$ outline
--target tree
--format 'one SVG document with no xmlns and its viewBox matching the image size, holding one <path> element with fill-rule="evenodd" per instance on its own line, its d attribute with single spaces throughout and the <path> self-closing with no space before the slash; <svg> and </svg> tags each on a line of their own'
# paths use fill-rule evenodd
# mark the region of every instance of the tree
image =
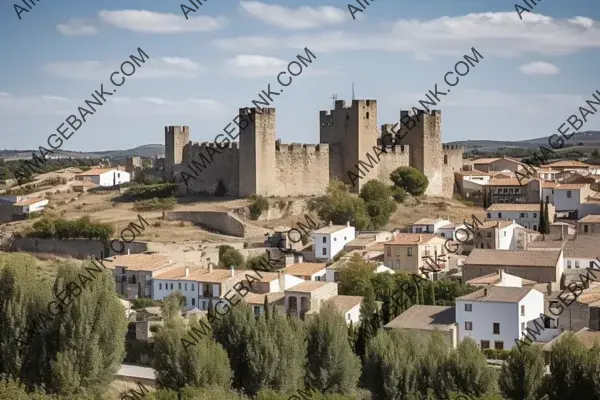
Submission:
<svg viewBox="0 0 600 400">
<path fill-rule="evenodd" d="M 430 389 L 436 394 L 434 398 L 439 399 L 447 398 L 446 394 L 449 392 L 451 377 L 446 373 L 445 368 L 449 359 L 450 351 L 443 336 L 440 332 L 434 332 L 430 337 L 427 344 L 427 348 L 423 356 L 419 361 L 418 365 L 417 386 L 421 394 L 427 394 Z"/>
<path fill-rule="evenodd" d="M 238 250 L 234 249 L 227 249 L 220 258 L 219 262 L 223 263 L 225 267 L 232 267 L 230 266 L 238 267 L 242 266 L 244 262 L 244 258 L 242 254 Z"/>
<path fill-rule="evenodd" d="M 587 373 L 587 357 L 588 351 L 582 343 L 576 338 L 572 332 L 565 332 L 557 341 L 552 348 L 550 356 L 550 374 L 544 377 L 544 387 L 549 400 L 570 399 L 579 399 L 590 398 L 586 390 L 589 388 L 584 384 Z"/>
<path fill-rule="evenodd" d="M 544 221 L 545 231 L 548 235 L 550 232 L 550 222 L 548 204 L 548 199 L 546 199 L 544 211 Z"/>
<path fill-rule="evenodd" d="M 361 198 L 349 192 L 348 187 L 342 182 L 337 180 L 333 180 L 328 187 L 326 195 L 313 199 L 309 203 L 309 210 L 318 212 L 317 214 L 322 221 L 330 221 L 335 224 L 345 225 L 348 222 L 357 229 L 367 229 L 370 225 L 371 221 L 367 210 L 365 201 Z"/>
<path fill-rule="evenodd" d="M 372 264 L 362 259 L 360 255 L 354 253 L 347 264 L 340 269 L 338 285 L 340 295 L 366 296 L 366 293 L 373 292 L 373 287 L 371 280 L 375 274 L 374 273 L 374 268 Z"/>
<path fill-rule="evenodd" d="M 435 294 L 434 285 L 435 287 L 435 285 L 433 281 L 430 281 L 429 286 L 430 291 L 429 292 L 429 296 L 430 304 L 432 305 L 436 305 Z"/>
<path fill-rule="evenodd" d="M 449 382 L 451 390 L 469 395 L 480 396 L 490 393 L 493 389 L 495 383 L 495 379 L 494 375 L 488 366 L 486 357 L 481 352 L 474 340 L 470 338 L 466 338 L 458 345 L 456 349 L 450 356 L 445 369 L 452 378 Z"/>
<path fill-rule="evenodd" d="M 352 351 L 348 342 L 348 332 L 345 320 L 331 301 L 327 301 L 323 304 L 319 313 L 309 321 L 307 333 L 307 348 L 306 381 L 307 385 L 324 394 L 338 393 L 343 394 L 349 394 L 355 390 L 360 374 L 360 360 Z"/>
<path fill-rule="evenodd" d="M 354 351 L 364 362 L 364 358 L 366 346 L 370 339 L 376 334 L 376 330 L 373 329 L 372 321 L 373 315 L 377 314 L 377 306 L 373 292 L 369 291 L 364 297 L 360 307 L 359 325 L 357 329 L 356 338 L 354 345 Z"/>
<path fill-rule="evenodd" d="M 540 199 L 540 208 L 539 215 L 538 232 L 542 234 L 545 234 L 545 226 L 544 207 L 543 200 Z"/>
<path fill-rule="evenodd" d="M 269 321 L 269 308 L 268 297 L 265 293 L 263 305 L 264 311 L 264 315 L 267 322 Z"/>
<path fill-rule="evenodd" d="M 536 400 L 541 397 L 542 386 L 545 369 L 545 364 L 542 349 L 540 345 L 534 344 L 520 348 L 513 347 L 505 363 L 502 367 L 499 379 L 499 386 L 502 393 L 507 399 L 514 400 Z"/>
<path fill-rule="evenodd" d="M 396 169 L 390 174 L 390 178 L 395 186 L 402 188 L 414 196 L 422 195 L 427 189 L 429 182 L 427 176 L 422 173 L 417 169 L 409 166 L 404 166 Z"/>
</svg>

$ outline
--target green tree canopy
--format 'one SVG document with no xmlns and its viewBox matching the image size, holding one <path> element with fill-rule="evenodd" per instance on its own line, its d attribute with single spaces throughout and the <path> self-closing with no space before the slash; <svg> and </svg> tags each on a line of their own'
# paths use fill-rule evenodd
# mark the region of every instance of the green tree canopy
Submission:
<svg viewBox="0 0 600 400">
<path fill-rule="evenodd" d="M 366 206 L 365 202 L 362 198 L 350 193 L 347 185 L 339 181 L 334 180 L 330 184 L 327 190 L 327 194 L 311 200 L 309 204 L 310 209 L 316 211 L 321 220 L 327 222 L 331 221 L 335 224 L 345 225 L 348 222 L 357 229 L 367 229 L 370 225 L 371 221 Z"/>
<path fill-rule="evenodd" d="M 404 166 L 396 169 L 390 174 L 390 178 L 395 186 L 402 188 L 411 194 L 416 196 L 421 195 L 426 191 L 429 183 L 427 176 L 422 173 L 417 169 L 409 166 Z"/>
<path fill-rule="evenodd" d="M 545 368 L 545 364 L 542 349 L 540 345 L 533 344 L 533 345 L 524 346 L 520 350 L 517 346 L 513 347 L 506 362 L 502 367 L 499 379 L 499 387 L 502 393 L 507 399 L 514 400 L 536 400 L 541 398 L 543 379 Z"/>
</svg>

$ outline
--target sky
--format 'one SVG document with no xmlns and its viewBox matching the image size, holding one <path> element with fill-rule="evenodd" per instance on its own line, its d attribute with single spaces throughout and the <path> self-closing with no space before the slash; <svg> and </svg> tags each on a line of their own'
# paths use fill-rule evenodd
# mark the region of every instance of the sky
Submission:
<svg viewBox="0 0 600 400">
<path fill-rule="evenodd" d="M 519 140 L 550 135 L 600 88 L 598 72 L 600 40 L 600 7 L 597 0 L 543 0 L 519 18 L 514 2 L 497 0 L 376 0 L 352 18 L 348 3 L 322 0 L 278 1 L 208 0 L 186 19 L 180 5 L 191 3 L 168 0 L 42 0 L 18 18 L 13 4 L 24 5 L 19 1 L 0 0 L 0 149 L 31 149 L 46 144 L 47 138 L 97 90 L 111 91 L 110 75 L 141 48 L 150 58 L 117 90 L 62 146 L 63 150 L 92 151 L 127 149 L 146 144 L 164 144 L 165 125 L 189 125 L 192 142 L 212 141 L 243 107 L 249 107 L 270 82 L 272 90 L 280 87 L 276 75 L 308 47 L 316 58 L 274 100 L 277 136 L 285 143 L 319 143 L 319 111 L 332 108 L 334 93 L 339 100 L 351 101 L 353 82 L 356 99 L 377 99 L 378 125 L 397 122 L 401 109 L 411 109 L 436 85 L 447 88 L 443 75 L 475 47 L 483 57 L 441 101 L 443 142 L 468 139 Z M 600 130 L 600 115 L 591 115 L 582 130 Z"/>
</svg>

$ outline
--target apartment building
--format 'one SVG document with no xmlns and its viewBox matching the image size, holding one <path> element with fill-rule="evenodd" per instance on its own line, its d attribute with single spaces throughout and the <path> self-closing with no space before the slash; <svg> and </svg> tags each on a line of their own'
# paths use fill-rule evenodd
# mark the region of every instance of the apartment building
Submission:
<svg viewBox="0 0 600 400">
<path fill-rule="evenodd" d="M 326 271 L 326 263 L 299 263 L 287 266 L 284 270 L 285 273 L 301 279 L 307 281 L 325 281 Z"/>
<path fill-rule="evenodd" d="M 310 281 L 301 283 L 285 290 L 285 305 L 287 313 L 302 318 L 308 313 L 318 313 L 323 303 L 333 297 L 338 295 L 338 285 L 335 283 L 319 281 Z"/>
<path fill-rule="evenodd" d="M 474 235 L 473 242 L 474 248 L 479 249 L 513 250 L 515 242 L 514 236 L 516 228 L 523 228 L 512 220 L 511 221 L 501 220 L 488 220 L 479 225 Z"/>
<path fill-rule="evenodd" d="M 334 225 L 330 222 L 329 226 L 324 227 L 317 230 L 313 231 L 312 235 L 313 239 L 313 245 L 315 253 L 315 258 L 320 261 L 328 262 L 343 249 L 345 245 L 355 239 L 355 228 L 348 223 L 345 225 Z"/>
<path fill-rule="evenodd" d="M 415 273 L 420 274 L 421 268 L 428 267 L 430 270 L 432 264 L 436 264 L 439 269 L 446 269 L 447 260 L 446 259 L 447 251 L 444 246 L 445 240 L 432 234 L 401 233 L 396 235 L 394 239 L 384 244 L 384 265 L 389 268 L 397 272 Z"/>
<path fill-rule="evenodd" d="M 538 179 L 528 179 L 520 176 L 520 180 L 516 177 L 492 179 L 488 184 L 484 186 L 484 196 L 487 200 L 488 204 L 505 203 L 539 203 L 542 191 L 542 182 Z"/>
<path fill-rule="evenodd" d="M 106 267 L 113 269 L 116 283 L 116 292 L 123 295 L 128 299 L 133 299 L 141 297 L 146 298 L 153 298 L 154 294 L 152 284 L 153 279 L 158 275 L 172 270 L 181 266 L 164 256 L 157 254 L 140 254 L 115 255 L 102 261 L 108 266 Z"/>
<path fill-rule="evenodd" d="M 540 224 L 540 204 L 539 203 L 522 203 L 518 204 L 508 203 L 499 203 L 493 204 L 486 209 L 486 220 L 513 220 L 518 224 L 528 229 L 537 230 Z M 548 204 L 549 223 L 553 223 L 555 211 L 553 204 Z"/>
</svg>

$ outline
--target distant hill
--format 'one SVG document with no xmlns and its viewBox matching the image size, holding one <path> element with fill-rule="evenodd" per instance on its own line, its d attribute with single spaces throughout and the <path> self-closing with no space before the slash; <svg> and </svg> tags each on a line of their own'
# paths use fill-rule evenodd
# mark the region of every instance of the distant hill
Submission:
<svg viewBox="0 0 600 400">
<path fill-rule="evenodd" d="M 475 140 L 457 141 L 446 143 L 463 146 L 466 149 L 477 149 L 480 151 L 497 151 L 501 148 L 537 148 L 542 145 L 549 148 L 548 141 L 549 136 L 537 138 L 520 141 L 505 141 L 483 140 Z M 587 147 L 588 146 L 600 147 L 600 131 L 587 131 L 574 134 L 566 143 L 576 146 L 580 143 Z"/>
<path fill-rule="evenodd" d="M 136 156 L 146 158 L 154 158 L 158 152 L 159 157 L 164 157 L 164 145 L 160 144 L 149 144 L 126 150 L 110 150 L 94 152 L 61 151 L 60 149 L 50 156 L 57 156 L 79 158 L 124 158 L 128 156 Z M 37 148 L 36 150 L 0 150 L 0 157 L 6 160 L 31 158 L 31 152 L 38 152 Z"/>
</svg>

